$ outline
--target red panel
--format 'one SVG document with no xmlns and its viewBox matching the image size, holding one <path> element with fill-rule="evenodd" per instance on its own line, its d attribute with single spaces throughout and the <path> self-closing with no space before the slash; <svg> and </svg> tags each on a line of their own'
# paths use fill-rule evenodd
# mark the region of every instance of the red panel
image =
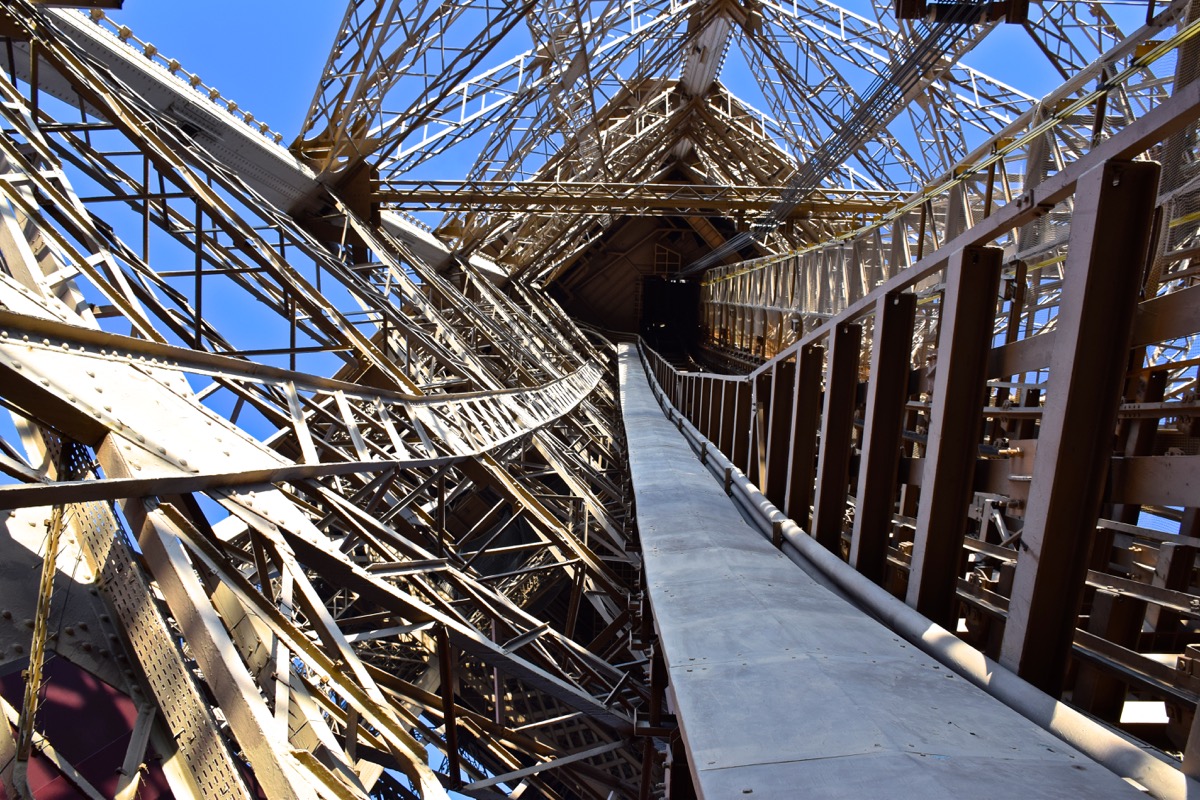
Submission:
<svg viewBox="0 0 1200 800">
<path fill-rule="evenodd" d="M 45 668 L 43 699 L 35 728 L 45 735 L 58 753 L 79 771 L 101 794 L 111 797 L 116 791 L 122 765 L 138 712 L 130 698 L 81 668 L 52 654 Z M 74 800 L 84 797 L 57 769 L 49 760 L 35 753 L 28 766 L 28 782 L 36 800 Z M 141 800 L 155 800 L 172 797 L 158 758 L 151 748 L 147 755 L 146 771 L 139 792 Z M 0 677 L 0 692 L 10 704 L 19 709 L 23 701 L 24 683 L 19 669 Z M 5 793 L 0 788 L 0 800 Z"/>
</svg>

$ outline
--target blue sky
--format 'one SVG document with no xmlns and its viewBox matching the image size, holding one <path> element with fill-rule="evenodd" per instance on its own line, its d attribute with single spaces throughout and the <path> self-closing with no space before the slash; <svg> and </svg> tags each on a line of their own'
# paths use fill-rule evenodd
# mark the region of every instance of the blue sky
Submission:
<svg viewBox="0 0 1200 800">
<path fill-rule="evenodd" d="M 346 5 L 338 0 L 295 0 L 286 3 L 273 0 L 206 0 L 202 3 L 187 3 L 158 0 L 126 0 L 123 11 L 109 12 L 113 20 L 130 27 L 138 38 L 155 44 L 166 57 L 177 59 L 183 66 L 279 132 L 289 141 L 296 135 L 310 103 Z"/>
</svg>

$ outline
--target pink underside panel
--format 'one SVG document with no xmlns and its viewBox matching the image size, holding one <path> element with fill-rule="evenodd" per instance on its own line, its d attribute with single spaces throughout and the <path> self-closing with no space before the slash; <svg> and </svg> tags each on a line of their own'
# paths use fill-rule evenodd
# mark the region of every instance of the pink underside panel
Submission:
<svg viewBox="0 0 1200 800">
<path fill-rule="evenodd" d="M 59 754 L 76 769 L 104 796 L 111 797 L 116 793 L 122 765 L 138 712 L 130 698 L 85 670 L 51 654 L 45 668 L 43 698 L 35 729 L 44 734 Z M 27 770 L 28 782 L 36 800 L 75 800 L 86 798 L 49 760 L 35 750 Z M 138 796 L 143 800 L 156 800 L 172 796 L 162 772 L 157 754 L 150 748 Z M 23 702 L 23 682 L 20 669 L 0 677 L 0 692 L 10 704 L 19 709 Z M 0 800 L 7 800 L 4 790 L 0 785 Z"/>
</svg>

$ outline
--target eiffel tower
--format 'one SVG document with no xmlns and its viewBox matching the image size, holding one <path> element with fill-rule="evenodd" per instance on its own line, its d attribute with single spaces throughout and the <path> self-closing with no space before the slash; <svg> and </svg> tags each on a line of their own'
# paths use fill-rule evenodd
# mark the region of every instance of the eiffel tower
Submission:
<svg viewBox="0 0 1200 800">
<path fill-rule="evenodd" d="M 300 131 L 281 133 L 130 27 L 123 0 L 4 0 L 0 23 L 0 798 L 556 799 L 1194 797 L 1200 794 L 1200 399 L 1200 175 L 1196 175 L 1200 6 L 1195 0 L 895 0 L 895 5 L 813 0 L 349 0 Z"/>
</svg>

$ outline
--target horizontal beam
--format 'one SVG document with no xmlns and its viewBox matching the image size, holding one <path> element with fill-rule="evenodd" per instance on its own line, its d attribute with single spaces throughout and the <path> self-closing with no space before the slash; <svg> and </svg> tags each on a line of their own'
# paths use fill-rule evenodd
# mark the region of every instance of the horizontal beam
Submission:
<svg viewBox="0 0 1200 800">
<path fill-rule="evenodd" d="M 0 487 L 0 509 L 49 506 L 59 504 L 118 500 L 132 498 L 200 492 L 222 488 L 296 481 L 335 475 L 378 472 L 394 469 L 424 469 L 459 462 L 462 457 L 441 457 L 409 461 L 385 460 L 309 464 L 281 464 L 275 467 L 229 472 L 188 475 L 165 475 L 141 478 L 114 478 L 85 481 L 67 481 L 31 484 L 17 484 Z"/>
<path fill-rule="evenodd" d="M 469 210 L 481 208 L 531 212 L 555 212 L 602 213 L 614 210 L 709 213 L 715 215 L 768 210 L 778 203 L 783 186 L 707 186 L 691 184 L 552 181 L 452 181 L 388 180 L 378 184 L 372 195 L 376 202 L 398 207 L 423 209 Z M 882 214 L 899 206 L 903 196 L 900 192 L 844 189 L 819 189 L 795 208 L 791 216 L 795 218 L 842 216 L 857 214 Z"/>
</svg>

